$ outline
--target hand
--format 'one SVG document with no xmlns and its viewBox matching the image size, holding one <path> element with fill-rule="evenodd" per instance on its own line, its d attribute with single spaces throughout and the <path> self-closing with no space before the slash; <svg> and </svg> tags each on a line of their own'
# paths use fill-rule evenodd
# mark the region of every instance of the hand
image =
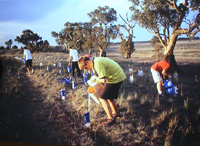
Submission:
<svg viewBox="0 0 200 146">
<path fill-rule="evenodd" d="M 97 77 L 98 76 L 93 75 L 90 79 L 91 81 L 95 81 Z"/>
<path fill-rule="evenodd" d="M 69 62 L 68 65 L 69 66 L 72 64 Z"/>
<path fill-rule="evenodd" d="M 161 81 L 162 85 L 164 85 L 164 80 Z"/>
</svg>

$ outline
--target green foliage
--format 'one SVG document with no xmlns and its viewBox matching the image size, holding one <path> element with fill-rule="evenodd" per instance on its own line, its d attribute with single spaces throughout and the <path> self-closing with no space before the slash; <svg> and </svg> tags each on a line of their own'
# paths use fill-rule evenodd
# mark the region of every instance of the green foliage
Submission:
<svg viewBox="0 0 200 146">
<path fill-rule="evenodd" d="M 134 42 L 131 42 L 131 45 L 130 43 L 129 41 L 122 40 L 122 42 L 120 44 L 120 54 L 124 56 L 126 57 L 124 58 L 131 58 L 128 56 L 126 56 L 131 54 L 135 51 L 134 46 Z M 130 50 L 130 45 L 131 47 L 131 48 Z"/>
<path fill-rule="evenodd" d="M 109 23 L 113 23 L 112 22 L 117 20 L 117 15 L 116 17 L 117 13 L 116 10 L 115 10 L 112 8 L 107 7 L 109 6 L 101 7 L 99 5 L 98 9 L 96 9 L 93 11 L 89 13 L 88 14 L 88 15 L 91 19 L 91 21 L 94 25 L 99 24 L 101 26 L 103 23 L 106 27 Z"/>
<path fill-rule="evenodd" d="M 179 70 L 173 54 L 178 36 L 182 35 L 186 35 L 190 38 L 192 38 L 200 31 L 199 26 L 200 28 L 200 11 L 199 6 L 200 1 L 198 0 L 183 0 L 182 2 L 175 0 L 150 0 L 152 1 L 146 0 L 130 0 L 133 5 L 129 9 L 133 12 L 132 19 L 140 26 L 147 29 L 150 32 L 156 34 L 160 42 L 164 49 L 165 60 L 170 60 L 171 66 L 175 66 L 174 67 L 175 70 Z M 191 15 L 193 15 L 192 18 L 194 19 L 191 19 Z M 181 24 L 184 23 L 184 25 Z"/>
<path fill-rule="evenodd" d="M 162 48 L 163 48 L 157 36 L 153 36 L 151 40 L 151 44 L 154 48 L 153 52 L 154 50 L 154 55 L 151 57 L 156 58 L 157 58 L 157 61 L 161 60 L 162 56 L 163 58 L 163 53 Z"/>
<path fill-rule="evenodd" d="M 6 47 L 6 49 L 11 49 L 11 46 L 13 42 L 10 38 L 6 43 L 5 41 Z"/>
<path fill-rule="evenodd" d="M 97 39 L 98 37 L 99 44 L 106 44 L 111 41 L 109 40 L 117 37 L 117 32 L 115 30 L 116 26 L 111 23 L 114 23 L 117 19 L 117 11 L 112 8 L 107 7 L 109 6 L 101 7 L 99 5 L 98 9 L 96 9 L 88 14 L 88 15 L 91 19 L 91 23 L 97 28 L 99 33 Z"/>
<path fill-rule="evenodd" d="M 116 11 L 112 8 L 110 8 L 107 6 L 104 7 L 100 7 L 92 12 L 88 14 L 91 19 L 91 22 L 80 23 L 74 22 L 76 23 L 66 22 L 65 24 L 65 28 L 63 29 L 59 32 L 58 33 L 53 31 L 51 34 L 52 34 L 52 36 L 56 38 L 56 42 L 60 45 L 65 45 L 63 46 L 67 47 L 67 45 L 71 46 L 74 48 L 82 50 L 87 50 L 87 48 L 90 52 L 93 48 L 97 48 L 98 45 L 102 45 L 105 49 L 110 41 L 110 39 L 114 39 L 117 35 L 117 31 L 114 30 L 116 26 L 111 23 L 117 20 L 116 13 Z M 101 27 L 103 23 L 104 27 Z"/>
<path fill-rule="evenodd" d="M 169 51 L 173 50 L 175 45 L 170 44 L 170 42 L 176 43 L 177 42 L 173 40 L 176 40 L 179 35 L 184 34 L 189 36 L 187 37 L 193 37 L 200 31 L 198 28 L 200 25 L 199 20 L 200 22 L 200 15 L 197 13 L 200 12 L 199 7 L 199 0 L 193 0 L 189 1 L 189 0 L 184 1 L 181 3 L 177 1 L 155 0 L 150 1 L 148 0 L 141 0 L 143 1 L 135 0 L 130 0 L 133 4 L 130 8 L 130 9 L 133 13 L 132 18 L 138 25 L 145 28 L 150 32 L 156 34 L 163 47 Z M 187 24 L 187 27 L 181 28 L 181 26 L 182 22 L 186 22 L 185 27 Z M 193 13 L 193 18 L 195 19 L 188 18 L 190 13 Z M 173 46 L 172 47 L 168 47 L 169 44 Z M 191 12 L 196 10 L 196 13 Z"/>
<path fill-rule="evenodd" d="M 13 49 L 17 49 L 19 48 L 15 45 L 11 48 Z"/>
<path fill-rule="evenodd" d="M 37 52 L 40 51 L 49 51 L 49 42 L 47 40 L 43 41 L 42 38 L 43 37 L 41 37 L 36 33 L 33 32 L 33 31 L 26 29 L 28 30 L 24 30 L 22 33 L 22 35 L 16 37 L 15 41 L 16 41 L 23 44 L 32 52 L 37 51 Z"/>
<path fill-rule="evenodd" d="M 0 46 L 0 50 L 5 50 L 5 47 L 4 46 Z"/>
</svg>

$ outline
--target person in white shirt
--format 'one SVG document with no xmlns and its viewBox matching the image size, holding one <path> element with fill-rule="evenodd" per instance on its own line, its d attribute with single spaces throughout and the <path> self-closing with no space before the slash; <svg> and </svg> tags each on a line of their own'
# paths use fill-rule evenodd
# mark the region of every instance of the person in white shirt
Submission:
<svg viewBox="0 0 200 146">
<path fill-rule="evenodd" d="M 32 58 L 31 53 L 25 46 L 23 49 L 24 53 L 24 57 L 26 61 L 26 66 L 28 73 L 29 77 L 31 74 L 31 69 L 33 74 L 32 65 Z"/>
<path fill-rule="evenodd" d="M 78 66 L 78 59 L 79 59 L 77 50 L 76 49 L 72 49 L 71 45 L 69 48 L 70 53 L 69 54 L 70 59 L 69 57 L 69 61 L 68 65 L 71 66 L 72 63 L 72 75 L 74 78 L 75 70 L 76 69 L 78 74 L 76 75 L 81 76 L 81 72 Z"/>
</svg>

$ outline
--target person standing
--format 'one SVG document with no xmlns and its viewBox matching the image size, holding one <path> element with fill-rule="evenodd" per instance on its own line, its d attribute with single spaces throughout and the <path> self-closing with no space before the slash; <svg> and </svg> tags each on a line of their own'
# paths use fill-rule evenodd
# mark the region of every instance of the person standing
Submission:
<svg viewBox="0 0 200 146">
<path fill-rule="evenodd" d="M 69 51 L 69 61 L 68 66 L 71 66 L 72 64 L 72 76 L 74 77 L 75 72 L 75 68 L 77 70 L 78 76 L 81 76 L 81 72 L 78 66 L 78 58 L 79 60 L 78 55 L 78 51 L 76 49 L 72 49 L 71 45 L 69 48 L 70 53 Z"/>
<path fill-rule="evenodd" d="M 100 55 L 98 56 L 102 57 L 106 57 L 106 51 L 104 50 L 103 49 L 101 45 L 99 47 Z"/>
<path fill-rule="evenodd" d="M 161 90 L 162 85 L 164 82 L 163 75 L 166 76 L 172 77 L 171 76 L 171 71 L 172 73 L 170 66 L 171 65 L 167 62 L 165 61 L 161 61 L 157 62 L 151 66 L 151 71 L 153 78 L 153 79 L 156 84 L 157 89 L 158 93 L 158 95 L 162 97 L 163 96 L 165 95 L 162 92 L 162 88 Z"/>
<path fill-rule="evenodd" d="M 24 53 L 24 57 L 26 61 L 26 67 L 28 72 L 28 76 L 32 75 L 31 74 L 31 70 L 33 74 L 32 65 L 32 58 L 30 50 L 28 50 L 25 46 L 23 49 Z"/>
<path fill-rule="evenodd" d="M 117 62 L 105 57 L 96 57 L 95 59 L 91 57 L 90 58 L 85 56 L 83 56 L 78 60 L 78 64 L 80 69 L 92 69 L 95 74 L 95 75 L 92 76 L 90 80 L 95 81 L 95 80 L 104 84 L 104 87 L 101 92 L 100 95 L 99 99 L 107 115 L 107 117 L 106 121 L 101 123 L 102 125 L 107 126 L 114 123 L 119 114 L 116 104 L 114 100 L 118 98 L 118 93 L 121 85 L 124 79 L 126 79 L 126 76 L 122 69 Z"/>
</svg>

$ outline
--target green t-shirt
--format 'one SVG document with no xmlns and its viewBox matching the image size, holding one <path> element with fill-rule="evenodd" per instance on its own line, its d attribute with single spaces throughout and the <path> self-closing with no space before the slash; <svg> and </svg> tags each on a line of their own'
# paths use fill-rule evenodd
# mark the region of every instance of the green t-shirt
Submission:
<svg viewBox="0 0 200 146">
<path fill-rule="evenodd" d="M 107 83 L 118 83 L 124 80 L 125 78 L 126 80 L 126 76 L 122 69 L 117 62 L 114 61 L 108 58 L 102 57 L 96 57 L 94 60 L 94 67 L 97 73 L 99 78 L 101 78 L 106 77 L 107 79 Z"/>
</svg>

